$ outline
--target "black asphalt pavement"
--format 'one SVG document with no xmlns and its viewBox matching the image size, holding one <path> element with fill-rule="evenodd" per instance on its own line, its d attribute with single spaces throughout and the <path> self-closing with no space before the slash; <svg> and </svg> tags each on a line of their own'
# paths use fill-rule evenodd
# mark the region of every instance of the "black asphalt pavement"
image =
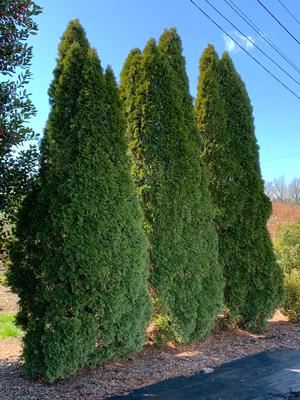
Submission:
<svg viewBox="0 0 300 400">
<path fill-rule="evenodd" d="M 300 399 L 300 351 L 285 349 L 279 349 L 277 350 L 267 351 L 254 355 L 246 357 L 226 363 L 217 368 L 211 374 L 199 373 L 189 377 L 180 377 L 166 380 L 137 390 L 126 396 L 110 397 L 109 400 L 134 400 L 138 399 L 157 400 L 248 400 L 263 400 Z"/>
</svg>

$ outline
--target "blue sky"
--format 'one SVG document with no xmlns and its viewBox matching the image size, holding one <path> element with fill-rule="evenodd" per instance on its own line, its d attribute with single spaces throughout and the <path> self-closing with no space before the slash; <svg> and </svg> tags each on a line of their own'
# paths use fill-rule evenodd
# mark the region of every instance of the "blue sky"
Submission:
<svg viewBox="0 0 300 400">
<path fill-rule="evenodd" d="M 39 34 L 30 41 L 34 47 L 34 55 L 32 65 L 33 79 L 30 85 L 32 99 L 38 110 L 38 116 L 32 120 L 32 125 L 38 132 L 42 132 L 49 110 L 47 90 L 52 79 L 52 73 L 56 62 L 57 48 L 60 38 L 70 19 L 79 18 L 86 31 L 91 45 L 97 49 L 103 67 L 110 63 L 118 79 L 124 61 L 129 51 L 135 47 L 143 48 L 148 39 L 152 37 L 157 39 L 165 28 L 176 27 L 182 39 L 190 85 L 191 95 L 196 96 L 199 58 L 208 43 L 214 44 L 220 55 L 227 47 L 242 78 L 245 82 L 253 105 L 257 138 L 260 148 L 261 167 L 264 179 L 268 180 L 283 175 L 289 180 L 295 176 L 300 177 L 300 137 L 299 131 L 300 101 L 285 90 L 231 42 L 187 0 L 36 0 L 43 8 L 43 12 L 37 19 L 39 26 Z M 300 68 L 300 46 L 266 13 L 256 0 L 242 1 L 234 1 Z M 242 44 L 247 46 L 248 51 L 300 95 L 300 86 L 293 82 L 267 60 L 250 42 L 240 39 L 238 33 L 209 7 L 205 0 L 194 0 Z M 223 0 L 210 0 L 213 4 L 236 24 L 241 30 L 300 81 L 300 75 L 290 67 L 248 26 L 233 12 Z M 278 0 L 263 0 L 264 4 L 271 9 L 300 41 L 300 27 L 284 9 Z M 300 2 L 291 0 L 282 0 L 285 5 L 300 19 Z M 295 153 L 299 155 L 284 157 Z"/>
</svg>

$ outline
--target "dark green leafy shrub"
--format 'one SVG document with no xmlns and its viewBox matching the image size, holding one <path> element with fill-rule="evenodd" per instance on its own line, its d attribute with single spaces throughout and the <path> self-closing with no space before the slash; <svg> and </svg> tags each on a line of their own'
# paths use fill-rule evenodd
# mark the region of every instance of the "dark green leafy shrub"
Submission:
<svg viewBox="0 0 300 400">
<path fill-rule="evenodd" d="M 31 36 L 36 34 L 38 27 L 34 17 L 41 13 L 41 8 L 31 0 L 0 0 L 0 29 L 1 35 L 0 58 L 0 258 L 2 263 L 8 263 L 8 248 L 12 239 L 11 226 L 15 223 L 17 210 L 24 195 L 28 192 L 35 174 L 38 158 L 37 146 L 33 143 L 38 137 L 28 124 L 30 118 L 36 114 L 36 110 L 32 103 L 26 88 L 31 78 L 30 68 L 32 57 L 32 46 L 29 45 L 28 40 Z"/>
</svg>

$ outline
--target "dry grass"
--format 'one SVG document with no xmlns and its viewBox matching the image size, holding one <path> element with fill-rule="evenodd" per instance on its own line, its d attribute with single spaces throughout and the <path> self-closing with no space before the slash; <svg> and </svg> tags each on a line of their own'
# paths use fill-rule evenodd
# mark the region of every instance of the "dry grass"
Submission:
<svg viewBox="0 0 300 400">
<path fill-rule="evenodd" d="M 300 219 L 300 205 L 291 203 L 282 202 L 273 202 L 272 207 L 272 214 L 268 222 L 268 228 L 270 232 L 272 239 L 274 239 L 278 228 L 282 225 L 286 225 L 296 221 Z"/>
</svg>

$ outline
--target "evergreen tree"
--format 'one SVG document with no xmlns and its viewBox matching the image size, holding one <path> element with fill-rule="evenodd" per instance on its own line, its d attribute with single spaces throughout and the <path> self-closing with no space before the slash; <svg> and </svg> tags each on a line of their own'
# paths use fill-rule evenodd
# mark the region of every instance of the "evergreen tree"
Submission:
<svg viewBox="0 0 300 400">
<path fill-rule="evenodd" d="M 30 191 L 25 198 L 18 214 L 18 223 L 16 227 L 16 235 L 18 239 L 14 244 L 10 252 L 14 262 L 18 267 L 10 269 L 8 277 L 14 290 L 19 293 L 20 310 L 17 316 L 17 320 L 24 330 L 26 330 L 30 315 L 33 315 L 33 308 L 34 303 L 37 298 L 36 291 L 39 285 L 38 281 L 41 274 L 39 267 L 40 263 L 39 258 L 43 249 L 41 245 L 37 246 L 36 237 L 42 229 L 42 224 L 50 218 L 48 211 L 50 197 L 39 194 L 41 186 L 45 186 L 46 182 L 46 175 L 47 167 L 50 163 L 50 158 L 47 150 L 51 142 L 51 135 L 48 129 L 49 123 L 48 123 L 42 140 L 40 152 L 40 168 L 39 173 Z M 64 64 L 63 62 L 67 52 L 74 43 L 80 43 L 81 48 L 86 52 L 89 46 L 85 33 L 78 20 L 72 20 L 63 35 L 59 48 L 57 63 L 54 73 L 54 78 L 49 90 L 50 102 L 54 104 L 54 87 L 58 84 L 61 72 Z M 49 122 L 55 109 L 54 105 L 49 116 Z M 41 303 L 39 302 L 36 307 L 40 307 Z"/>
<path fill-rule="evenodd" d="M 192 111 L 193 109 L 193 100 L 189 90 L 189 82 L 186 70 L 186 63 L 182 53 L 183 53 L 182 44 L 181 39 L 176 30 L 176 28 L 171 28 L 165 30 L 161 36 L 158 45 L 160 50 L 167 60 L 174 73 L 174 79 L 176 79 L 176 84 L 181 96 L 178 100 L 182 102 L 182 108 L 186 129 L 190 135 L 190 140 L 194 140 L 195 146 L 201 146 L 201 141 L 196 129 L 195 119 Z M 195 151 L 199 151 L 198 147 Z"/>
<path fill-rule="evenodd" d="M 120 88 L 127 120 L 127 133 L 130 144 L 133 174 L 145 215 L 145 229 L 150 242 L 150 280 L 155 303 L 156 321 L 164 338 L 171 338 L 183 343 L 205 337 L 210 331 L 222 302 L 221 298 L 222 276 L 217 260 L 217 238 L 213 223 L 213 215 L 205 177 L 194 142 L 193 119 L 191 104 L 187 102 L 184 110 L 182 96 L 189 99 L 187 82 L 179 87 L 180 76 L 173 67 L 167 56 L 168 50 L 159 49 L 154 40 L 149 40 L 142 55 L 138 50 L 133 50 L 126 61 L 122 72 Z M 183 62 L 180 48 L 175 44 L 178 58 Z"/>
<path fill-rule="evenodd" d="M 47 302 L 43 301 L 41 290 L 43 284 L 41 278 L 43 273 L 41 264 L 49 248 L 41 239 L 42 234 L 47 230 L 51 232 L 49 207 L 52 194 L 47 193 L 47 183 L 52 155 L 48 151 L 50 144 L 54 145 L 50 129 L 51 121 L 56 111 L 54 104 L 54 87 L 57 86 L 64 66 L 64 60 L 67 53 L 74 44 L 79 43 L 84 54 L 81 54 L 81 60 L 77 60 L 82 69 L 85 55 L 89 47 L 85 34 L 78 20 L 72 20 L 63 35 L 59 48 L 57 63 L 54 73 L 54 78 L 49 90 L 50 102 L 53 106 L 49 116 L 49 120 L 44 133 L 41 146 L 40 169 L 39 174 L 31 190 L 25 198 L 19 212 L 15 235 L 17 239 L 11 249 L 10 254 L 13 264 L 8 273 L 8 280 L 12 288 L 19 296 L 19 311 L 17 315 L 17 322 L 27 333 L 24 338 L 24 346 L 23 353 L 25 361 L 24 368 L 28 376 L 35 377 L 45 369 L 42 356 L 43 350 L 40 343 L 43 326 L 38 324 L 41 315 L 46 314 Z M 71 110 L 75 108 L 76 98 L 68 98 L 68 105 Z M 75 83 L 74 88 L 81 83 L 80 78 Z M 55 185 L 49 190 L 55 191 Z M 31 351 L 34 344 L 35 352 Z M 27 364 L 26 360 L 31 360 Z"/>
<path fill-rule="evenodd" d="M 230 140 L 230 132 L 227 128 L 227 119 L 222 91 L 220 75 L 220 63 L 219 58 L 213 46 L 209 45 L 205 50 L 200 60 L 200 73 L 198 88 L 198 93 L 195 103 L 195 113 L 198 127 L 203 144 L 202 158 L 208 172 L 209 186 L 216 211 L 216 224 L 219 237 L 219 258 L 224 267 L 225 277 L 225 297 L 226 305 L 230 308 L 231 318 L 235 320 L 240 317 L 241 310 L 245 303 L 247 282 L 245 271 L 241 267 L 244 263 L 243 254 L 236 242 L 239 238 L 239 232 L 238 215 L 242 213 L 243 203 L 233 201 L 239 191 L 239 181 L 235 178 L 240 168 L 236 159 L 233 154 L 235 142 Z"/>
<path fill-rule="evenodd" d="M 276 262 L 266 224 L 271 211 L 270 201 L 264 194 L 263 183 L 260 170 L 258 148 L 255 136 L 251 104 L 244 85 L 236 71 L 229 56 L 225 53 L 220 61 L 211 45 L 205 51 L 200 62 L 200 76 L 195 111 L 199 129 L 203 142 L 203 159 L 209 173 L 210 188 L 217 211 L 217 226 L 220 244 L 220 258 L 225 270 L 225 302 L 229 309 L 231 318 L 248 329 L 258 331 L 264 328 L 267 319 L 282 300 L 282 273 Z"/>
<path fill-rule="evenodd" d="M 174 73 L 174 79 L 176 79 L 176 86 L 180 92 L 180 96 L 178 100 L 182 102 L 181 106 L 184 122 L 184 127 L 189 138 L 190 146 L 189 150 L 193 153 L 191 160 L 198 160 L 199 166 L 195 167 L 195 178 L 194 185 L 199 187 L 195 190 L 201 191 L 202 195 L 201 203 L 194 202 L 194 206 L 199 208 L 199 210 L 194 210 L 196 217 L 201 209 L 202 214 L 202 218 L 207 218 L 208 222 L 206 226 L 208 233 L 210 230 L 210 238 L 213 243 L 213 238 L 214 234 L 211 230 L 212 218 L 212 211 L 211 196 L 209 192 L 207 178 L 205 168 L 201 158 L 202 142 L 198 133 L 193 112 L 193 102 L 189 90 L 189 83 L 186 71 L 186 64 L 184 59 L 181 39 L 175 28 L 171 28 L 164 31 L 159 40 L 159 49 L 166 58 Z M 205 269 L 208 274 L 204 279 L 202 295 L 205 299 L 202 305 L 202 310 L 199 308 L 198 315 L 199 321 L 202 312 L 203 314 L 203 323 L 202 332 L 209 331 L 215 318 L 221 310 L 221 305 L 223 302 L 223 291 L 224 285 L 223 270 L 221 265 L 217 260 L 218 248 L 212 246 L 211 253 L 215 252 L 215 261 L 210 264 L 205 265 Z M 187 225 L 188 235 L 191 227 Z M 210 319 L 210 325 L 205 326 Z M 200 235 L 196 231 L 195 235 Z M 200 178 L 197 183 L 197 177 Z M 198 239 L 203 241 L 203 238 Z"/>
<path fill-rule="evenodd" d="M 17 228 L 17 240 L 12 250 L 13 263 L 10 280 L 14 290 L 20 295 L 21 312 L 25 329 L 24 347 L 25 369 L 28 375 L 34 378 L 42 376 L 49 382 L 70 375 L 82 367 L 94 365 L 103 360 L 127 354 L 141 348 L 144 342 L 145 329 L 150 317 L 151 308 L 146 286 L 147 276 L 147 263 L 146 240 L 142 231 L 142 218 L 129 171 L 129 161 L 126 156 L 125 127 L 112 73 L 109 69 L 104 76 L 95 51 L 89 48 L 84 32 L 78 21 L 72 21 L 63 38 L 54 79 L 50 89 L 52 108 L 45 134 L 42 165 L 38 188 L 25 200 Z M 33 276 L 34 288 L 25 300 L 22 285 L 27 270 Z M 35 210 L 30 210 L 35 200 Z M 33 233 L 29 239 L 27 232 Z M 24 299 L 27 309 L 23 307 Z"/>
<path fill-rule="evenodd" d="M 179 90 L 182 95 L 181 101 L 184 108 L 185 108 L 184 113 L 188 120 L 190 124 L 189 129 L 195 134 L 195 129 L 193 121 L 193 117 L 191 115 L 192 102 L 192 98 L 189 92 L 189 86 L 188 77 L 186 71 L 186 65 L 185 60 L 182 54 L 182 44 L 181 39 L 176 30 L 176 28 L 172 28 L 170 29 L 166 29 L 161 36 L 158 45 L 161 52 L 165 56 L 174 72 L 177 80 L 177 86 Z M 197 135 L 192 135 L 196 138 L 200 136 Z"/>
<path fill-rule="evenodd" d="M 220 64 L 223 89 L 222 93 L 225 103 L 225 110 L 227 117 L 227 129 L 231 134 L 231 141 L 235 143 L 235 156 L 240 169 L 238 178 L 239 182 L 239 195 L 243 205 L 243 217 L 239 220 L 244 232 L 240 231 L 243 236 L 247 256 L 245 264 L 248 272 L 248 290 L 245 305 L 242 311 L 242 323 L 247 327 L 254 330 L 262 329 L 275 308 L 281 305 L 283 297 L 283 282 L 282 271 L 276 262 L 271 240 L 267 227 L 267 221 L 271 213 L 271 202 L 264 192 L 264 187 L 259 164 L 259 149 L 256 141 L 252 107 L 244 84 L 237 72 L 228 54 L 224 53 Z"/>
</svg>

